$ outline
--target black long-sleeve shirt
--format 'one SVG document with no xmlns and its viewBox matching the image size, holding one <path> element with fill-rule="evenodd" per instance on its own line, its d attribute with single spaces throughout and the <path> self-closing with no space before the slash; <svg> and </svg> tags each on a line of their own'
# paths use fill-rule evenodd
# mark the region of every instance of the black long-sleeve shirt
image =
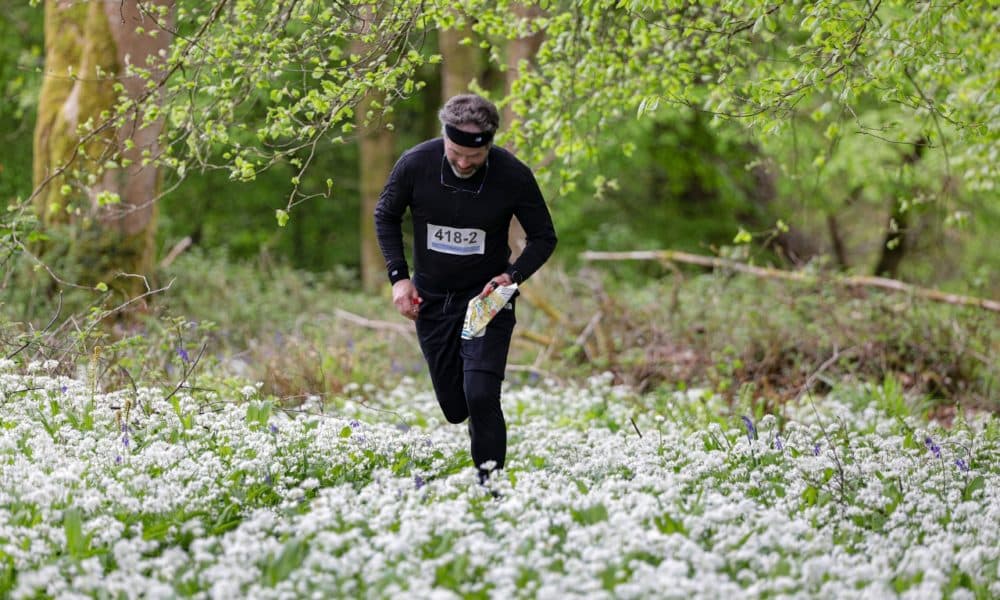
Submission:
<svg viewBox="0 0 1000 600">
<path fill-rule="evenodd" d="M 557 240 L 551 217 L 531 170 L 508 151 L 497 147 L 490 147 L 487 163 L 468 179 L 457 178 L 445 159 L 443 138 L 437 138 L 419 144 L 403 154 L 397 162 L 381 194 L 374 213 L 376 234 L 391 283 L 411 277 L 404 253 L 401 221 L 408 206 L 412 212 L 414 232 L 414 268 L 423 285 L 441 290 L 464 290 L 484 285 L 492 277 L 503 272 L 510 273 L 515 282 L 521 282 L 535 272 L 553 253 Z M 514 264 L 509 264 L 508 233 L 512 215 L 517 217 L 526 234 L 526 247 Z"/>
</svg>

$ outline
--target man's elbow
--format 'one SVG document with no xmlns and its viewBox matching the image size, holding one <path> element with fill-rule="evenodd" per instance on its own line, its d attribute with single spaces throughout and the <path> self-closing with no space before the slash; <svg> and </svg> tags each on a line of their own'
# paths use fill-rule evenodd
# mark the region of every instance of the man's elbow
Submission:
<svg viewBox="0 0 1000 600">
<path fill-rule="evenodd" d="M 558 243 L 558 238 L 554 231 L 549 235 L 548 245 L 550 253 L 554 250 Z"/>
</svg>

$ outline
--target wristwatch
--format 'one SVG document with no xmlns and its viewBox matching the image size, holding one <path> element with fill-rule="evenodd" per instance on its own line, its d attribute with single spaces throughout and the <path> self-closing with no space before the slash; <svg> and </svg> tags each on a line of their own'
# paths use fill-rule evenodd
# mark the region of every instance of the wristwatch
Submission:
<svg viewBox="0 0 1000 600">
<path fill-rule="evenodd" d="M 523 280 L 522 274 L 517 270 L 512 267 L 509 267 L 506 272 L 511 278 L 513 283 L 521 284 Z"/>
</svg>

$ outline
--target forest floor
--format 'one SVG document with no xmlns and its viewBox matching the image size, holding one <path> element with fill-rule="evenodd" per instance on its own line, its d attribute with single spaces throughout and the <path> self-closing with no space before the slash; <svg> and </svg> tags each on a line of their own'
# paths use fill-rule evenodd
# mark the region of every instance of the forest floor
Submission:
<svg viewBox="0 0 1000 600">
<path fill-rule="evenodd" d="M 98 392 L 91 379 L 55 375 L 59 365 L 34 363 L 21 370 L 7 360 L 0 380 L 0 595 L 16 598 L 53 597 L 384 597 L 723 597 L 775 595 L 822 597 L 998 597 L 1000 587 L 1000 420 L 987 414 L 957 416 L 948 428 L 907 412 L 897 389 L 845 386 L 786 408 L 784 416 L 735 414 L 719 394 L 693 389 L 660 397 L 657 405 L 635 410 L 649 400 L 598 375 L 578 384 L 507 385 L 505 400 L 510 435 L 508 464 L 483 488 L 468 457 L 467 428 L 445 423 L 427 386 L 406 378 L 392 390 L 352 384 L 334 399 L 307 398 L 294 409 L 283 408 L 253 385 L 225 393 L 140 387 Z"/>
</svg>

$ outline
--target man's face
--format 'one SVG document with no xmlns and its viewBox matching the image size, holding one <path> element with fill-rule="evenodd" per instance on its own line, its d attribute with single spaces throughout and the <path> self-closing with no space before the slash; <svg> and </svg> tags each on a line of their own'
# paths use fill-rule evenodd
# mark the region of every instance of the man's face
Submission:
<svg viewBox="0 0 1000 600">
<path fill-rule="evenodd" d="M 479 147 L 467 147 L 456 144 L 444 136 L 445 155 L 453 171 L 457 177 L 464 179 L 471 177 L 477 170 L 485 164 L 488 156 L 490 145 Z M 464 125 L 457 128 L 472 133 L 480 132 L 475 126 Z"/>
</svg>

